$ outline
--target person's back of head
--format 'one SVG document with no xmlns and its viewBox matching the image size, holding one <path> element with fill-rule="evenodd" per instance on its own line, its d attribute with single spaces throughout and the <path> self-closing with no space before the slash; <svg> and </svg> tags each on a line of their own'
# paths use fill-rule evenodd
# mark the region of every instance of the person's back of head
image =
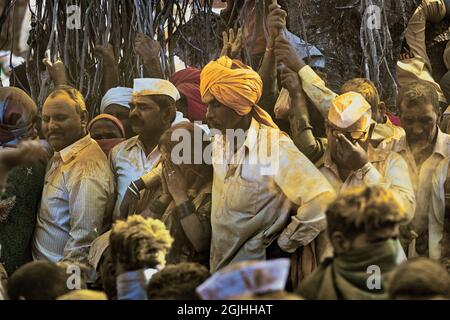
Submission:
<svg viewBox="0 0 450 320">
<path fill-rule="evenodd" d="M 76 301 L 85 300 L 108 300 L 106 294 L 102 292 L 98 291 L 90 290 L 82 289 L 84 290 L 74 290 L 59 297 L 55 300 L 78 300 Z"/>
<path fill-rule="evenodd" d="M 102 258 L 100 262 L 99 271 L 101 277 L 101 281 L 103 289 L 107 296 L 109 300 L 117 300 L 117 293 L 116 282 L 117 280 L 115 266 L 112 260 L 111 253 L 111 249 L 112 248 L 108 247 L 103 254 Z"/>
<path fill-rule="evenodd" d="M 406 212 L 392 191 L 381 186 L 369 186 L 350 189 L 342 193 L 328 208 L 326 212 L 328 226 L 327 231 L 336 255 L 355 248 L 380 241 L 398 237 L 399 233 L 399 225 L 406 222 Z"/>
<path fill-rule="evenodd" d="M 349 92 L 356 92 L 362 95 L 366 100 L 370 104 L 372 112 L 372 118 L 377 122 L 382 122 L 384 118 L 386 111 L 385 103 L 381 102 L 379 94 L 377 89 L 374 83 L 370 80 L 366 78 L 355 78 L 348 81 L 340 88 L 341 94 Z"/>
<path fill-rule="evenodd" d="M 110 237 L 110 242 L 112 261 L 116 266 L 119 265 L 125 271 L 132 271 L 147 268 L 153 268 L 157 269 L 164 266 L 166 262 L 165 258 L 172 244 L 173 240 L 163 222 L 150 218 L 145 218 L 139 215 L 128 216 L 126 221 L 118 220 L 113 226 Z"/>
<path fill-rule="evenodd" d="M 150 281 L 147 288 L 147 294 L 150 300 L 198 300 L 200 299 L 196 292 L 196 288 L 211 276 L 207 268 L 197 263 L 181 263 L 174 265 L 170 265 L 154 275 Z"/>
<path fill-rule="evenodd" d="M 70 291 L 67 281 L 68 280 L 68 276 L 63 268 L 51 262 L 43 261 L 38 261 L 36 262 L 31 262 L 18 269 L 9 279 L 7 283 L 7 292 L 10 300 L 53 300 L 60 296 L 61 296 Z"/>
<path fill-rule="evenodd" d="M 447 271 L 442 265 L 435 261 L 425 258 L 417 258 L 408 261 L 397 267 L 389 283 L 388 289 L 390 299 L 403 300 L 423 300 L 446 299 L 450 299 L 450 277 Z"/>
</svg>

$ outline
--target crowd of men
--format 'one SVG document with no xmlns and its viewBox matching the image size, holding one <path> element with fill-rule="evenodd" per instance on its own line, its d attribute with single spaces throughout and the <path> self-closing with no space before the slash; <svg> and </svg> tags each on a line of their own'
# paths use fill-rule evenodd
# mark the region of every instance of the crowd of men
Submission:
<svg viewBox="0 0 450 320">
<path fill-rule="evenodd" d="M 450 139 L 448 122 L 450 91 L 446 74 L 440 84 L 433 79 L 424 41 L 426 21 L 437 22 L 450 17 L 450 0 L 423 0 L 410 22 L 405 35 L 410 54 L 398 63 L 399 92 L 396 106 L 386 106 L 371 80 L 363 78 L 348 79 L 337 94 L 329 89 L 319 70 L 306 62 L 286 35 L 286 11 L 274 3 L 268 7 L 267 36 L 257 72 L 237 58 L 245 32 L 224 34 L 224 47 L 219 57 L 200 70 L 187 67 L 164 80 L 159 63 L 159 48 L 157 42 L 141 34 L 136 41 L 136 52 L 142 57 L 146 78 L 135 79 L 133 88 L 119 87 L 117 61 L 110 46 L 96 48 L 104 64 L 103 98 L 98 116 L 89 115 L 81 92 L 70 86 L 62 62 L 44 61 L 55 85 L 40 110 L 24 90 L 12 87 L 0 88 L 0 182 L 3 188 L 0 203 L 0 299 L 126 300 L 177 299 L 450 299 Z M 386 111 L 398 110 L 397 116 Z"/>
</svg>

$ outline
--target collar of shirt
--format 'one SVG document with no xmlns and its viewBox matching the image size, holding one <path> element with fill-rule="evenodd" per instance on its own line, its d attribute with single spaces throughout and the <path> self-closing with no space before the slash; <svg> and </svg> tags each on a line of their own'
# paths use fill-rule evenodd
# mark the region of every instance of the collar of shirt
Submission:
<svg viewBox="0 0 450 320">
<path fill-rule="evenodd" d="M 433 152 L 434 155 L 436 153 L 442 155 L 443 157 L 447 157 L 450 153 L 450 136 L 444 133 L 438 128 L 438 132 Z M 401 152 L 405 151 L 410 152 L 410 149 L 406 139 L 406 135 L 400 139 L 400 146 L 397 152 Z"/>
<path fill-rule="evenodd" d="M 92 143 L 92 140 L 90 134 L 87 134 L 87 135 L 71 145 L 63 149 L 57 153 L 60 157 L 64 163 L 66 163 L 77 156 L 78 153 Z"/>
<path fill-rule="evenodd" d="M 392 124 L 389 119 L 388 119 L 386 123 L 377 123 L 373 121 L 372 123 L 376 123 L 372 134 L 371 141 L 379 142 L 383 141 L 394 140 L 400 140 L 405 135 L 403 129 Z"/>
<path fill-rule="evenodd" d="M 251 124 L 249 128 L 245 133 L 245 139 L 243 145 L 235 152 L 227 152 L 235 150 L 230 148 L 234 147 L 225 138 L 224 134 L 219 134 L 213 137 L 213 141 L 215 153 L 218 156 L 222 155 L 224 157 L 225 163 L 230 164 L 232 159 L 236 160 L 236 159 L 244 150 L 251 152 L 256 146 L 258 141 L 258 137 L 261 125 L 256 119 L 252 118 Z M 218 162 L 214 161 L 214 163 L 224 163 L 216 158 Z M 216 151 L 220 150 L 220 152 Z"/>
<path fill-rule="evenodd" d="M 256 119 L 252 118 L 251 124 L 248 130 L 246 131 L 245 136 L 245 140 L 243 146 L 247 148 L 250 152 L 256 147 L 260 130 L 261 126 L 261 125 Z"/>
</svg>

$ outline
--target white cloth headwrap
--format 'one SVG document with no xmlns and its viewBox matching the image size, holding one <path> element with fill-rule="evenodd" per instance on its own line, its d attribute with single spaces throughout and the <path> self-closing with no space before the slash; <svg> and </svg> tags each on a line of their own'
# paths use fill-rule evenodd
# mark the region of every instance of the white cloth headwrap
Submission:
<svg viewBox="0 0 450 320">
<path fill-rule="evenodd" d="M 136 95 L 146 96 L 151 95 L 165 95 L 171 97 L 177 102 L 180 98 L 180 94 L 176 87 L 169 81 L 163 79 L 151 78 L 141 78 L 137 79 L 134 79 L 134 90 L 133 94 Z"/>
<path fill-rule="evenodd" d="M 115 104 L 123 106 L 129 109 L 130 108 L 129 103 L 131 102 L 133 91 L 133 89 L 125 87 L 116 87 L 111 89 L 106 93 L 102 99 L 100 108 L 100 112 L 103 113 L 108 106 L 112 104 Z"/>
<path fill-rule="evenodd" d="M 289 273 L 290 262 L 289 259 L 275 259 L 277 260 L 257 261 L 246 261 L 225 267 L 214 274 L 195 290 L 203 300 L 223 300 L 240 295 L 251 294 L 260 294 L 284 290 Z"/>
<path fill-rule="evenodd" d="M 346 129 L 361 119 L 360 128 L 362 130 L 366 130 L 370 126 L 372 113 L 370 104 L 367 102 L 361 94 L 354 92 L 348 92 L 337 97 L 332 101 L 328 116 L 328 121 L 339 128 Z"/>
</svg>

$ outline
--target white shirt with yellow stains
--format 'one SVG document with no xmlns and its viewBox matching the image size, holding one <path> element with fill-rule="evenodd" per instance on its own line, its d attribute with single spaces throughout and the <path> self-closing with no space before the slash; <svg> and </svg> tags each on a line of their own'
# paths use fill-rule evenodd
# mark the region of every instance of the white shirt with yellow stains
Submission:
<svg viewBox="0 0 450 320">
<path fill-rule="evenodd" d="M 325 209 L 335 199 L 335 192 L 327 180 L 319 171 L 297 148 L 289 137 L 278 130 L 263 125 L 253 119 L 243 144 L 236 152 L 226 152 L 231 149 L 222 134 L 214 137 L 212 146 L 214 174 L 212 196 L 212 210 L 211 214 L 212 232 L 210 267 L 213 272 L 229 264 L 245 260 L 264 260 L 266 256 L 266 249 L 276 238 L 280 247 L 287 252 L 293 252 L 298 248 L 312 242 L 326 227 Z M 296 213 L 291 218 L 291 209 Z"/>
</svg>

